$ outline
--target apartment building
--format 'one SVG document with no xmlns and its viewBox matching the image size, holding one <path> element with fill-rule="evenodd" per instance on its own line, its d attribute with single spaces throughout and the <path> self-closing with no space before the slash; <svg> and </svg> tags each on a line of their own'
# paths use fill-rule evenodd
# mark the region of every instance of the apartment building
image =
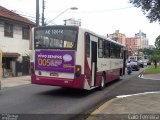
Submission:
<svg viewBox="0 0 160 120">
<path fill-rule="evenodd" d="M 115 33 L 109 34 L 109 38 L 111 38 L 111 39 L 116 41 L 124 45 L 125 47 L 126 43 L 126 35 L 124 34 L 119 32 L 119 30 L 116 30 Z"/>
<path fill-rule="evenodd" d="M 126 46 L 129 48 L 134 50 L 136 45 L 136 41 L 135 37 L 127 37 L 126 40 Z"/>
<path fill-rule="evenodd" d="M 146 34 L 144 33 L 140 30 L 139 32 L 135 34 L 135 38 L 136 38 L 140 40 L 140 45 L 139 45 L 141 49 L 145 48 L 149 48 L 149 40 L 147 38 Z"/>
<path fill-rule="evenodd" d="M 29 73 L 29 62 L 27 59 L 29 54 L 29 50 L 31 35 L 31 29 L 34 25 L 35 27 L 35 23 L 24 17 L 23 17 L 16 13 L 1 6 L 0 7 L 0 50 L 2 51 L 0 67 L 1 69 L 0 73 L 1 73 L 3 77 L 11 76 L 15 76 L 24 75 Z"/>
<path fill-rule="evenodd" d="M 135 51 L 136 50 L 137 50 L 141 48 L 141 39 L 134 37 L 127 37 L 126 40 L 126 46 L 127 46 L 131 49 Z"/>
</svg>

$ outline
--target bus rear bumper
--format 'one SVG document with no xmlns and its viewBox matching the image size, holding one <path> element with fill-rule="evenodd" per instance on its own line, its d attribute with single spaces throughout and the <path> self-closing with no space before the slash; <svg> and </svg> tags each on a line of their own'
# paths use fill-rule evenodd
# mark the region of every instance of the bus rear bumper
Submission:
<svg viewBox="0 0 160 120">
<path fill-rule="evenodd" d="M 31 83 L 34 84 L 44 85 L 57 86 L 69 88 L 71 88 L 84 89 L 84 75 L 82 75 L 78 78 L 72 79 L 61 78 L 47 77 L 32 75 L 31 78 Z"/>
</svg>

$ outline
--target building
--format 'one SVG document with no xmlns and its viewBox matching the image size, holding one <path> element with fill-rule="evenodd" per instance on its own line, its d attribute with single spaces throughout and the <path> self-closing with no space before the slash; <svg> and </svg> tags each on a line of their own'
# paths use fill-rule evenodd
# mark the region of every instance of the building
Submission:
<svg viewBox="0 0 160 120">
<path fill-rule="evenodd" d="M 145 33 L 143 33 L 140 29 L 139 33 L 136 33 L 135 36 L 137 39 L 140 39 L 140 45 L 139 45 L 141 49 L 145 48 L 149 48 L 149 42 Z"/>
<path fill-rule="evenodd" d="M 141 39 L 137 37 L 135 37 L 135 50 L 137 50 L 141 48 Z"/>
<path fill-rule="evenodd" d="M 77 26 L 81 26 L 81 20 L 80 19 L 76 20 L 73 18 L 71 18 L 63 21 L 65 22 L 64 25 L 70 25 Z"/>
<path fill-rule="evenodd" d="M 126 35 L 122 33 L 119 32 L 119 30 L 116 30 L 115 33 L 109 34 L 109 38 L 111 38 L 111 39 L 116 41 L 124 45 L 126 45 Z"/>
<path fill-rule="evenodd" d="M 3 68 L 1 73 L 3 73 L 4 78 L 5 77 L 8 76 L 15 76 L 27 74 L 29 73 L 29 62 L 27 59 L 29 54 L 29 50 L 31 35 L 31 29 L 34 25 L 35 27 L 35 23 L 24 17 L 20 16 L 20 15 L 1 6 L 0 7 L 0 48 L 2 52 L 2 62 L 0 68 Z"/>
<path fill-rule="evenodd" d="M 139 49 L 140 49 L 141 45 L 141 40 L 139 38 L 133 37 L 127 37 L 126 40 L 126 46 L 127 46 L 131 49 L 135 51 Z"/>
<path fill-rule="evenodd" d="M 127 47 L 133 50 L 135 50 L 136 46 L 136 41 L 135 37 L 127 37 L 126 40 L 126 46 L 129 46 Z"/>
</svg>

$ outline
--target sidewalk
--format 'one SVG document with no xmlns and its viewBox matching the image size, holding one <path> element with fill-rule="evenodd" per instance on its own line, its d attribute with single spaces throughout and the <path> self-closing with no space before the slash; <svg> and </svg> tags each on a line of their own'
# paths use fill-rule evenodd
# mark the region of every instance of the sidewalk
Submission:
<svg viewBox="0 0 160 120">
<path fill-rule="evenodd" d="M 31 83 L 31 79 L 29 75 L 28 76 L 24 76 L 14 77 L 2 78 L 1 81 L 1 89 L 8 88 L 9 87 L 13 87 L 23 85 L 30 84 Z"/>
<path fill-rule="evenodd" d="M 149 74 L 143 75 L 142 79 L 143 77 L 143 79 L 147 79 L 160 80 L 160 73 L 156 73 L 158 74 Z"/>
<path fill-rule="evenodd" d="M 116 96 L 116 98 L 110 100 L 105 103 L 93 112 L 90 115 L 87 119 L 88 120 L 106 120 L 104 119 L 113 120 L 117 120 L 115 119 L 123 120 L 127 120 L 131 119 L 138 120 L 142 119 L 145 120 L 160 120 L 160 91 L 156 92 L 150 92 L 134 94 L 128 95 Z M 158 74 L 142 75 L 142 78 L 145 79 L 160 80 L 160 73 Z"/>
</svg>

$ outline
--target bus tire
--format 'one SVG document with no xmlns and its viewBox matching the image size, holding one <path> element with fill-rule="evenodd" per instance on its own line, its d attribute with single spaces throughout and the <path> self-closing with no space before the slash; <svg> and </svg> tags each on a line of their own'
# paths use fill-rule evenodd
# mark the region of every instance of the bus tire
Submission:
<svg viewBox="0 0 160 120">
<path fill-rule="evenodd" d="M 103 75 L 100 82 L 99 90 L 103 90 L 105 87 L 105 81 L 104 77 L 105 79 L 104 75 Z"/>
</svg>

